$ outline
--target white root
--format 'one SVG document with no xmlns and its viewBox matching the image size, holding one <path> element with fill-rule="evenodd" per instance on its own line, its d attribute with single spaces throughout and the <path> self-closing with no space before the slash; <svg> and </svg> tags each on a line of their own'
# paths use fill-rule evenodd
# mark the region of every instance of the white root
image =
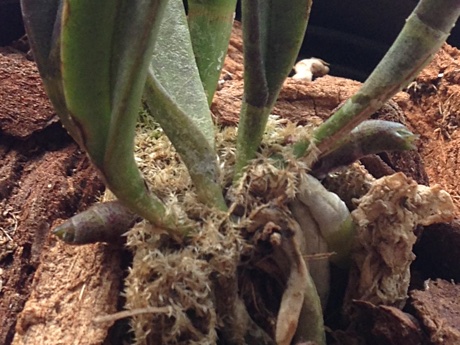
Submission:
<svg viewBox="0 0 460 345">
<path fill-rule="evenodd" d="M 313 176 L 306 174 L 302 174 L 298 190 L 297 198 L 307 207 L 318 225 L 321 234 L 326 240 L 336 232 L 337 232 L 343 222 L 349 217 L 350 213 L 346 205 L 336 194 L 329 191 L 315 178 Z"/>
</svg>

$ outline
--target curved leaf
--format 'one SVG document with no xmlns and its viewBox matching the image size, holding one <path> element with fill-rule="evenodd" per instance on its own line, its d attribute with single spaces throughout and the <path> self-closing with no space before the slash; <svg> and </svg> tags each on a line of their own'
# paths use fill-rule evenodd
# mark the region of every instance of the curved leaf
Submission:
<svg viewBox="0 0 460 345">
<path fill-rule="evenodd" d="M 306 139 L 301 141 L 294 146 L 298 156 L 308 155 L 306 162 L 313 161 L 318 152 L 328 151 L 334 143 L 348 133 L 361 122 L 365 120 L 397 92 L 402 89 L 415 78 L 424 66 L 429 63 L 449 35 L 460 14 L 460 0 L 421 0 L 407 20 L 402 30 L 389 50 L 358 92 L 354 95 L 335 113 L 313 133 L 313 139 L 314 145 L 310 146 L 310 140 Z M 318 149 L 309 151 L 314 146 Z"/>
<path fill-rule="evenodd" d="M 139 105 L 154 44 L 166 0 L 93 0 L 34 1 L 22 0 L 23 13 L 35 56 L 48 93 L 64 125 L 77 142 L 86 150 L 92 161 L 100 171 L 107 185 L 120 200 L 132 210 L 158 226 L 181 232 L 173 214 L 168 213 L 162 202 L 148 190 L 134 160 L 134 137 Z"/>
<path fill-rule="evenodd" d="M 24 23 L 30 45 L 48 96 L 52 103 L 65 127 L 72 137 L 83 147 L 83 139 L 80 130 L 69 115 L 65 103 L 60 65 L 60 44 L 61 20 L 63 0 L 21 0 L 21 6 Z"/>
<path fill-rule="evenodd" d="M 379 120 L 366 120 L 353 129 L 347 136 L 335 143 L 328 152 L 323 153 L 319 159 L 314 163 L 311 169 L 311 174 L 318 178 L 324 178 L 326 174 L 340 167 L 348 165 L 361 158 L 367 155 L 379 153 L 386 151 L 396 151 L 411 150 L 416 148 L 414 142 L 418 137 L 410 131 L 403 124 L 394 122 Z"/>
<path fill-rule="evenodd" d="M 214 127 L 204 91 L 194 57 L 184 9 L 182 2 L 178 0 L 170 0 L 167 7 L 160 29 L 146 83 L 145 98 L 151 112 L 175 147 L 187 167 L 201 200 L 207 204 L 214 205 L 222 209 L 226 208 L 219 182 L 219 170 L 217 162 L 217 155 L 214 149 Z"/>
<path fill-rule="evenodd" d="M 61 55 L 61 68 L 63 88 L 67 109 L 74 122 L 76 122 L 82 133 L 85 148 L 97 167 L 102 170 L 103 159 L 106 147 L 108 130 L 110 122 L 111 108 L 111 51 L 117 7 L 117 1 L 64 0 L 62 15 Z"/>
</svg>

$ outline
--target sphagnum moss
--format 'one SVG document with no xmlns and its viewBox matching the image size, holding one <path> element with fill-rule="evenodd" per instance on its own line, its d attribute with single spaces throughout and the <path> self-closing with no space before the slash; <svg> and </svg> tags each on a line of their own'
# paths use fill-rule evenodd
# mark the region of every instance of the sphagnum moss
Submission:
<svg viewBox="0 0 460 345">
<path fill-rule="evenodd" d="M 237 298 L 236 284 L 237 272 L 241 253 L 250 251 L 251 245 L 243 239 L 241 228 L 250 222 L 250 211 L 267 203 L 271 199 L 286 199 L 295 197 L 296 173 L 287 169 L 276 168 L 273 164 L 278 162 L 267 158 L 275 154 L 283 156 L 282 143 L 299 129 L 292 125 L 281 126 L 278 120 L 271 119 L 260 156 L 254 163 L 254 168 L 237 188 L 229 192 L 229 198 L 234 202 L 228 213 L 207 207 L 198 201 L 185 166 L 166 137 L 156 130 L 153 136 L 150 128 L 139 126 L 136 142 L 136 160 L 151 189 L 160 196 L 165 204 L 185 221 L 193 223 L 196 232 L 190 235 L 180 247 L 170 240 L 164 239 L 155 227 L 146 222 L 140 223 L 128 233 L 127 246 L 134 251 L 133 263 L 126 281 L 127 309 L 170 306 L 170 313 L 143 314 L 133 317 L 132 326 L 138 343 L 145 343 L 147 338 L 163 344 L 190 343 L 212 344 L 217 341 L 216 331 L 222 324 L 223 315 L 219 315 L 215 302 L 219 281 L 235 281 L 234 294 Z M 230 185 L 235 161 L 235 151 L 228 148 L 235 146 L 236 128 L 222 128 L 216 136 L 217 150 L 220 154 L 221 180 L 222 185 Z M 268 192 L 263 200 L 255 196 L 248 186 L 248 181 L 256 190 L 258 174 L 268 177 Z M 247 211 L 236 223 L 230 214 L 236 204 L 244 204 Z M 229 300 L 233 305 L 236 301 Z"/>
<path fill-rule="evenodd" d="M 265 344 L 274 344 L 271 338 L 282 339 L 284 344 L 306 335 L 324 334 L 322 320 L 316 319 L 312 326 L 312 316 L 319 313 L 311 310 L 312 306 L 320 306 L 319 300 L 313 301 L 310 297 L 318 294 L 305 291 L 305 303 L 299 310 L 298 320 L 308 320 L 309 329 L 305 330 L 306 325 L 299 325 L 300 333 L 285 331 L 293 326 L 282 322 L 292 322 L 292 318 L 268 313 L 270 303 L 300 303 L 297 289 L 295 298 L 288 288 L 278 296 L 272 296 L 274 301 L 264 301 L 265 317 L 278 317 L 276 329 L 267 330 L 270 336 L 252 322 L 238 294 L 238 287 L 246 284 L 238 280 L 251 278 L 240 273 L 243 269 L 257 270 L 282 286 L 292 279 L 299 281 L 309 280 L 283 271 L 283 267 L 296 267 L 285 262 L 289 256 L 283 255 L 283 237 L 295 235 L 297 227 L 302 224 L 289 209 L 291 201 L 295 201 L 306 166 L 302 161 L 291 159 L 291 154 L 284 145 L 287 141 L 312 132 L 310 128 L 298 127 L 286 120 L 270 117 L 260 152 L 244 172 L 238 185 L 227 190 L 226 197 L 230 211 L 225 212 L 210 208 L 198 201 L 186 168 L 168 140 L 159 130 L 152 132 L 150 127 L 139 127 L 136 144 L 136 159 L 150 187 L 179 218 L 195 229 L 180 245 L 147 222 L 140 223 L 128 233 L 127 244 L 134 254 L 133 264 L 126 281 L 126 308 L 132 310 L 151 308 L 152 313 L 141 313 L 132 317 L 132 326 L 138 344 L 154 343 L 169 344 L 213 344 L 217 342 L 219 331 L 235 343 L 254 341 Z M 230 186 L 234 170 L 236 127 L 221 128 L 216 136 L 217 150 L 219 156 L 221 186 Z M 357 177 L 347 181 L 347 190 L 356 190 L 356 197 L 361 197 L 374 182 L 362 168 L 352 170 Z M 307 263 L 312 254 L 304 251 L 302 241 L 295 240 L 289 248 L 297 248 Z M 266 283 L 250 282 L 255 292 L 264 291 Z M 323 257 L 325 261 L 330 254 Z"/>
</svg>

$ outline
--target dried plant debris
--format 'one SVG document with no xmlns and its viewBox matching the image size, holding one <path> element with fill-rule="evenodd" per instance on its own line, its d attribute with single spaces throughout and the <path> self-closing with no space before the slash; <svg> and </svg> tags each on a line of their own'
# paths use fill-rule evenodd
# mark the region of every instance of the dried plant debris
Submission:
<svg viewBox="0 0 460 345">
<path fill-rule="evenodd" d="M 276 309 L 277 319 L 273 328 L 269 330 L 279 344 L 290 344 L 292 339 L 301 340 L 313 340 L 322 345 L 325 341 L 320 300 L 309 271 L 312 265 L 309 259 L 313 256 L 309 250 L 323 254 L 322 260 L 327 266 L 321 265 L 316 270 L 316 277 L 322 284 L 322 296 L 327 298 L 329 278 L 327 247 L 321 246 L 310 245 L 305 237 L 308 232 L 304 227 L 314 226 L 315 244 L 321 235 L 313 218 L 308 222 L 301 216 L 301 222 L 291 210 L 298 191 L 296 186 L 305 174 L 304 169 L 293 161 L 287 169 L 276 167 L 276 161 L 258 159 L 247 171 L 242 180 L 240 187 L 235 190 L 232 199 L 237 200 L 243 212 L 239 225 L 245 239 L 254 246 L 243 254 L 243 261 L 266 274 L 266 279 L 248 283 L 257 294 L 267 292 L 267 281 L 275 281 L 283 292 L 278 295 L 269 295 L 271 299 L 277 301 Z M 257 301 L 257 310 L 271 310 L 270 300 L 266 299 Z M 297 204 L 299 215 L 308 210 L 305 204 Z M 305 259 L 309 260 L 308 269 Z M 252 279 L 248 276 L 243 278 Z"/>
<path fill-rule="evenodd" d="M 133 264 L 126 281 L 127 308 L 132 310 L 150 307 L 169 307 L 169 313 L 136 315 L 132 321 L 138 344 L 188 344 L 192 343 L 209 344 L 215 343 L 217 338 L 216 329 L 219 325 L 214 304 L 213 285 L 213 276 L 235 277 L 240 241 L 234 229 L 228 228 L 222 234 L 215 225 L 221 223 L 223 219 L 211 220 L 209 216 L 204 218 L 197 234 L 186 243 L 179 246 L 161 238 L 150 224 L 141 223 L 132 230 L 128 237 L 128 245 L 135 253 Z"/>
<path fill-rule="evenodd" d="M 246 265 L 253 265 L 257 260 L 257 255 L 265 255 L 264 248 L 282 248 L 286 246 L 283 239 L 296 223 L 287 206 L 288 200 L 295 198 L 298 173 L 305 168 L 296 163 L 287 167 L 281 164 L 285 142 L 305 129 L 297 128 L 292 124 L 272 118 L 269 123 L 261 155 L 253 163 L 244 176 L 240 185 L 229 190 L 227 194 L 232 214 L 214 211 L 198 202 L 185 168 L 162 132 L 151 134 L 141 128 L 137 140 L 137 159 L 151 188 L 160 195 L 166 204 L 193 224 L 198 231 L 179 245 L 161 234 L 152 226 L 144 222 L 137 225 L 128 235 L 128 245 L 134 252 L 133 266 L 126 281 L 127 308 L 131 310 L 149 310 L 153 312 L 133 315 L 133 327 L 138 344 L 160 343 L 165 344 L 211 344 L 216 342 L 218 334 L 229 343 L 250 343 L 273 344 L 275 336 L 275 325 L 269 329 L 262 329 L 253 322 L 238 294 L 238 285 L 237 268 L 241 263 L 241 255 L 252 259 Z M 218 151 L 220 155 L 222 185 L 230 186 L 234 160 L 235 128 L 224 128 L 217 135 Z M 283 296 L 284 305 L 290 305 L 294 295 L 297 306 L 299 297 L 289 292 L 305 289 L 296 285 Z M 279 319 L 278 329 L 286 329 L 284 321 L 291 323 L 290 310 L 286 310 Z M 278 332 L 283 339 L 292 339 L 298 327 L 288 326 L 289 330 Z M 281 279 L 280 284 L 284 285 L 296 278 L 294 273 Z M 307 267 L 301 254 L 296 267 Z M 299 306 L 299 314 L 304 305 L 302 296 Z M 280 266 L 274 261 L 273 268 L 279 270 Z M 271 234 L 266 224 L 273 224 Z M 279 211 L 271 213 L 266 211 L 271 209 Z M 319 329 L 322 333 L 322 319 Z"/>
<path fill-rule="evenodd" d="M 137 344 L 215 344 L 218 339 L 228 344 L 268 344 L 298 342 L 314 339 L 318 344 L 325 344 L 320 300 L 316 288 L 326 304 L 329 279 L 330 242 L 331 221 L 335 220 L 333 227 L 343 231 L 343 224 L 350 224 L 352 218 L 349 214 L 354 198 L 360 198 L 352 217 L 358 226 L 354 273 L 348 298 L 366 299 L 377 304 L 401 305 L 407 296 L 408 266 L 413 259 L 412 246 L 415 238 L 411 231 L 416 224 L 429 224 L 450 219 L 453 209 L 450 197 L 438 187 L 431 188 L 420 186 L 400 173 L 376 181 L 357 163 L 349 170 L 342 170 L 326 181 L 326 188 L 308 175 L 305 163 L 294 159 L 286 144 L 308 134 L 312 129 L 271 117 L 259 155 L 244 172 L 238 185 L 231 187 L 235 155 L 236 128 L 222 128 L 216 136 L 221 172 L 221 183 L 225 188 L 229 212 L 217 211 L 199 203 L 185 167 L 169 142 L 160 129 L 139 128 L 136 157 L 149 185 L 175 213 L 197 230 L 180 244 L 146 222 L 138 223 L 127 235 L 127 245 L 134 253 L 133 263 L 126 281 L 125 295 Z M 323 206 L 314 198 L 322 194 Z M 321 212 L 321 208 L 330 208 L 330 212 Z M 322 267 L 318 278 L 316 266 Z M 317 286 L 313 286 L 312 274 Z"/>
<path fill-rule="evenodd" d="M 299 175 L 296 197 L 290 201 L 289 206 L 293 216 L 300 226 L 302 233 L 300 240 L 303 245 L 302 253 L 308 260 L 309 271 L 314 281 L 324 310 L 327 303 L 330 282 L 329 259 L 340 266 L 348 266 L 349 252 L 353 239 L 352 227 L 347 228 L 343 225 L 351 225 L 350 213 L 346 205 L 336 194 L 329 191 L 315 178 L 302 171 Z"/>
<path fill-rule="evenodd" d="M 317 257 L 321 254 L 328 253 L 328 247 L 327 243 L 321 234 L 318 225 L 310 212 L 301 201 L 295 199 L 289 203 L 291 211 L 303 232 L 303 236 L 299 240 L 301 243 L 302 252 L 308 261 L 309 272 L 314 282 L 321 301 L 323 311 L 326 307 L 327 301 L 329 295 L 330 275 L 328 257 L 323 255 L 323 257 Z"/>
<path fill-rule="evenodd" d="M 377 305 L 387 305 L 402 308 L 406 302 L 410 277 L 409 267 L 416 256 L 411 251 L 417 237 L 412 233 L 416 225 L 428 225 L 438 222 L 450 221 L 453 217 L 454 207 L 450 195 L 438 186 L 429 187 L 418 185 L 415 181 L 400 172 L 390 176 L 386 176 L 375 181 L 367 194 L 358 200 L 358 208 L 351 213 L 355 222 L 358 226 L 353 257 L 354 262 L 346 295 L 346 309 L 350 307 L 350 303 L 353 299 L 367 301 Z"/>
<path fill-rule="evenodd" d="M 229 214 L 210 209 L 198 202 L 186 169 L 166 137 L 159 131 L 153 134 L 144 128 L 140 128 L 137 140 L 137 158 L 149 185 L 175 213 L 194 225 L 196 232 L 182 243 L 178 244 L 164 236 L 148 223 L 142 222 L 129 232 L 127 244 L 134 252 L 133 264 L 126 281 L 126 307 L 131 310 L 150 310 L 159 312 L 141 313 L 131 318 L 137 344 L 216 344 L 218 328 L 226 339 L 238 343 L 253 337 L 257 343 L 271 344 L 271 338 L 250 320 L 243 302 L 239 299 L 236 270 L 244 244 L 240 234 L 240 229 L 228 220 Z M 234 128 L 219 132 L 219 151 L 227 161 L 234 162 L 234 152 L 226 149 L 228 141 L 234 141 Z M 230 174 L 222 173 L 222 184 L 229 183 Z M 166 314 L 165 307 L 169 308 Z"/>
<path fill-rule="evenodd" d="M 365 195 L 370 189 L 375 179 L 360 162 L 356 162 L 346 168 L 330 173 L 322 182 L 325 187 L 330 191 L 338 195 L 346 204 L 349 210 L 354 210 L 356 207 L 355 199 L 358 199 Z"/>
</svg>

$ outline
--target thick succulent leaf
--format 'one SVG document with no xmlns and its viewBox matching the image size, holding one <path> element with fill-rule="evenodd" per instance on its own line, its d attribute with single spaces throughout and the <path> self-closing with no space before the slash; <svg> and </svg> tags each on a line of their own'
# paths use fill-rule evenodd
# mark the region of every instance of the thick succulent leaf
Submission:
<svg viewBox="0 0 460 345">
<path fill-rule="evenodd" d="M 134 131 L 146 75 L 166 0 L 120 0 L 116 1 L 110 0 L 91 1 L 87 0 L 37 1 L 22 0 L 23 13 L 29 37 L 45 86 L 54 106 L 64 125 L 77 142 L 84 148 L 101 173 L 107 185 L 121 201 L 133 211 L 160 227 L 181 231 L 173 214 L 168 213 L 162 202 L 148 190 L 134 160 Z"/>
<path fill-rule="evenodd" d="M 149 192 L 134 160 L 134 138 L 139 106 L 143 91 L 155 41 L 157 37 L 161 21 L 167 1 L 159 0 L 151 1 L 122 1 L 118 8 L 114 37 L 111 54 L 111 110 L 110 123 L 105 154 L 103 164 L 104 173 L 107 184 L 114 194 L 123 202 L 131 207 L 137 213 L 159 226 L 170 227 L 174 222 L 159 199 Z"/>
<path fill-rule="evenodd" d="M 103 160 L 106 147 L 108 130 L 110 124 L 111 108 L 111 61 L 113 37 L 118 1 L 64 0 L 62 15 L 61 60 L 61 68 L 64 94 L 67 108 L 72 118 L 78 125 L 82 133 L 85 147 L 92 160 L 103 171 Z"/>
<path fill-rule="evenodd" d="M 460 14 L 460 0 L 421 0 L 417 6 L 408 18 L 402 30 L 393 44 L 382 60 L 369 77 L 358 92 L 353 96 L 313 133 L 313 141 L 314 145 L 310 145 L 310 138 L 297 143 L 295 149 L 297 156 L 308 155 L 305 161 L 309 162 L 313 161 L 318 152 L 328 151 L 336 142 L 344 137 L 356 126 L 361 122 L 365 120 L 397 92 L 409 84 L 416 76 L 431 60 L 448 37 Z"/>
<path fill-rule="evenodd" d="M 310 173 L 317 178 L 324 178 L 326 174 L 340 167 L 348 165 L 361 158 L 367 155 L 380 153 L 387 151 L 396 151 L 411 150 L 417 148 L 414 144 L 418 136 L 414 134 L 406 127 L 401 123 L 379 120 L 368 120 L 363 122 L 356 127 L 345 137 L 337 142 L 328 152 L 323 152 L 319 158 L 313 165 Z"/>
<path fill-rule="evenodd" d="M 159 28 L 167 1 L 159 0 L 153 1 L 122 1 L 118 10 L 114 35 L 115 39 L 112 46 L 111 75 L 112 80 L 111 103 L 112 109 L 109 136 L 109 145 L 106 153 L 105 164 L 119 151 L 122 143 L 128 151 L 121 154 L 125 156 L 132 152 L 138 110 L 155 42 L 158 38 Z M 130 136 L 130 140 L 124 140 L 121 144 L 117 138 Z"/>
<path fill-rule="evenodd" d="M 214 127 L 203 88 L 193 54 L 184 8 L 182 2 L 178 0 L 170 0 L 167 6 L 165 15 L 160 28 L 160 33 L 156 44 L 150 69 L 148 74 L 145 92 L 145 99 L 153 115 L 159 123 L 178 152 L 186 165 L 200 197 L 203 202 L 225 208 L 222 192 L 218 182 L 219 171 L 217 161 L 217 156 L 214 149 Z"/>
<path fill-rule="evenodd" d="M 68 113 L 65 102 L 60 65 L 60 45 L 61 17 L 63 0 L 21 0 L 22 13 L 25 27 L 30 45 L 47 93 L 62 121 L 64 125 L 74 139 L 83 147 L 82 136 L 78 127 L 72 120 Z"/>
<path fill-rule="evenodd" d="M 309 16 L 312 0 L 297 0 L 293 1 L 275 0 L 271 1 L 255 0 L 243 0 L 242 7 L 245 69 L 244 84 L 244 97 L 240 115 L 240 120 L 237 144 L 236 178 L 240 175 L 241 171 L 250 159 L 254 158 L 257 149 L 261 141 L 269 114 L 275 103 L 283 83 L 293 66 L 303 40 Z"/>
<path fill-rule="evenodd" d="M 46 61 L 49 58 L 52 47 L 55 43 L 57 38 L 53 33 L 55 29 L 56 24 L 59 20 L 60 7 L 62 6 L 62 0 L 21 0 L 21 6 L 23 18 L 27 31 L 28 40 L 33 49 L 34 58 L 37 64 L 44 67 L 45 71 L 47 66 Z"/>
<path fill-rule="evenodd" d="M 206 96 L 201 82 L 194 55 L 184 8 L 181 0 L 169 0 L 160 28 L 160 32 L 155 47 L 151 64 L 153 76 L 163 88 L 167 97 L 177 104 L 180 111 L 194 123 L 196 127 L 188 129 L 189 135 L 202 134 L 210 147 L 214 148 L 214 127 Z M 168 126 L 175 126 L 180 124 L 171 123 L 168 119 L 162 122 L 162 115 L 153 108 L 156 117 L 164 129 Z"/>
<path fill-rule="evenodd" d="M 275 102 L 284 81 L 292 69 L 304 37 L 309 17 L 312 2 L 308 0 L 285 1 L 281 0 L 266 1 L 258 0 L 242 1 L 245 66 L 245 101 L 254 106 L 272 106 Z"/>
<path fill-rule="evenodd" d="M 209 105 L 211 104 L 227 51 L 233 22 L 236 4 L 236 0 L 188 0 L 188 23 L 194 52 L 197 65 Z"/>
<path fill-rule="evenodd" d="M 310 9 L 312 4 L 312 0 L 304 0 L 286 1 L 281 0 L 277 1 L 264 1 L 271 4 L 268 11 L 266 21 L 260 24 L 265 25 L 264 32 L 266 32 L 264 54 L 264 65 L 267 83 L 269 89 L 268 104 L 274 104 L 275 103 L 282 86 L 286 78 L 292 69 L 296 59 L 304 37 L 310 13 Z"/>
</svg>

